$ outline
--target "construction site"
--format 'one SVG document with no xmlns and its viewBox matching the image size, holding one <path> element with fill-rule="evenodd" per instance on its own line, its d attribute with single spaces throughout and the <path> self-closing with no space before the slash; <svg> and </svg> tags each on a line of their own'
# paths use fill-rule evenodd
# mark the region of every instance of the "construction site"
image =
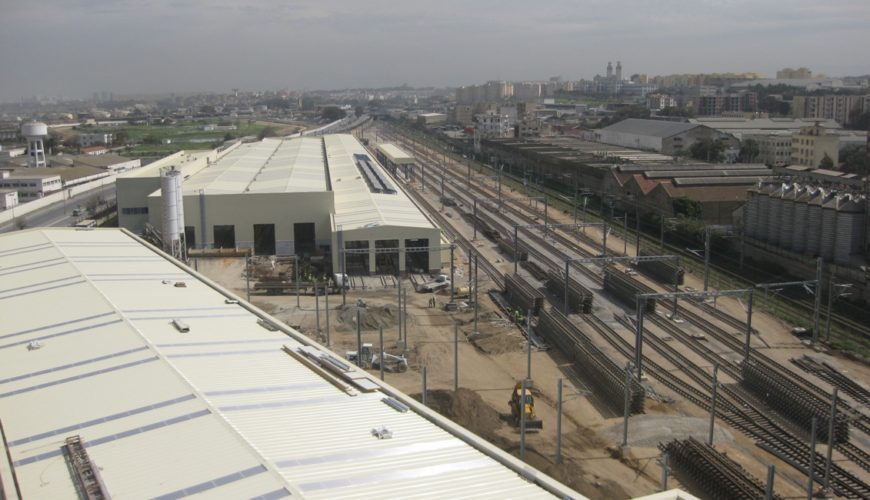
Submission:
<svg viewBox="0 0 870 500">
<path fill-rule="evenodd" d="M 661 248 L 653 247 L 624 227 L 616 231 L 601 219 L 552 206 L 552 200 L 497 178 L 388 124 L 378 121 L 355 131 L 365 144 L 391 144 L 390 153 L 415 159 L 392 171 L 392 180 L 441 231 L 447 246 L 403 247 L 400 252 L 441 252 L 441 272 L 412 270 L 389 274 L 317 271 L 294 257 L 242 254 L 193 256 L 189 265 L 283 322 L 495 445 L 590 498 L 633 498 L 676 486 L 702 498 L 787 498 L 818 494 L 846 498 L 870 497 L 870 398 L 868 366 L 794 334 L 794 326 L 752 307 L 753 290 L 719 288 Z M 396 263 L 377 267 L 401 269 L 396 248 L 375 249 L 375 259 L 394 258 Z M 346 244 L 337 254 L 351 260 L 354 249 Z"/>
</svg>

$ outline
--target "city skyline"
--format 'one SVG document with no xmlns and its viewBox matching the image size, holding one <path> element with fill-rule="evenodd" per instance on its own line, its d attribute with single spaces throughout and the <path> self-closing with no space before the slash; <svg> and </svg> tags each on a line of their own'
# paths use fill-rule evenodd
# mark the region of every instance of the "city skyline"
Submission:
<svg viewBox="0 0 870 500">
<path fill-rule="evenodd" d="M 238 3 L 201 1 L 147 2 L 92 0 L 50 1 L 39 3 L 13 3 L 6 6 L 0 24 L 0 61 L 5 67 L 0 88 L 0 101 L 14 101 L 33 95 L 85 97 L 103 89 L 119 94 L 182 92 L 226 92 L 235 87 L 249 90 L 282 88 L 305 89 L 369 88 L 408 84 L 414 86 L 457 86 L 493 80 L 540 80 L 556 74 L 572 80 L 604 74 L 607 61 L 622 61 L 624 78 L 636 73 L 656 74 L 727 72 L 760 72 L 771 78 L 779 68 L 804 66 L 830 76 L 870 74 L 863 49 L 870 4 L 859 0 L 838 0 L 821 4 L 808 1 L 686 0 L 549 2 L 543 5 L 512 1 L 467 3 L 450 0 L 434 6 L 422 3 L 315 1 Z"/>
</svg>

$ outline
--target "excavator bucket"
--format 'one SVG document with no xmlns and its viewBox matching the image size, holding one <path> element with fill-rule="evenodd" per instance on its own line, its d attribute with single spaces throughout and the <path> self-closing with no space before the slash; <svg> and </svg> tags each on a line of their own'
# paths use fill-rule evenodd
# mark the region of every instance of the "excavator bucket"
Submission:
<svg viewBox="0 0 870 500">
<path fill-rule="evenodd" d="M 525 421 L 525 425 L 526 431 L 535 430 L 539 430 L 543 429 L 543 424 L 541 420 L 537 419 L 530 419 Z"/>
</svg>

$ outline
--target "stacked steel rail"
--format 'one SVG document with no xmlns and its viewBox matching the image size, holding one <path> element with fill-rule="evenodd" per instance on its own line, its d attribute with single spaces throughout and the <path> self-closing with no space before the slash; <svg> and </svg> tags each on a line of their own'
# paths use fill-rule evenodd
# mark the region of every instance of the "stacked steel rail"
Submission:
<svg viewBox="0 0 870 500">
<path fill-rule="evenodd" d="M 814 374 L 852 397 L 861 404 L 866 405 L 870 405 L 870 392 L 862 386 L 835 368 L 825 361 L 820 361 L 805 354 L 802 358 L 791 358 L 791 362 L 805 371 Z"/>
<path fill-rule="evenodd" d="M 573 361 L 575 369 L 588 381 L 594 385 L 597 395 L 615 410 L 623 413 L 626 376 L 625 371 L 603 352 L 575 325 L 565 315 L 553 308 L 541 310 L 536 332 L 551 344 L 558 346 L 561 352 Z M 629 411 L 632 414 L 644 413 L 645 389 L 632 376 L 630 380 Z"/>
<path fill-rule="evenodd" d="M 525 313 L 531 309 L 533 315 L 538 315 L 544 302 L 544 295 L 540 291 L 536 289 L 523 278 L 516 274 L 505 274 L 504 277 L 506 298 L 511 305 Z"/>
<path fill-rule="evenodd" d="M 668 454 L 672 465 L 681 481 L 692 492 L 704 498 L 725 500 L 765 498 L 766 488 L 764 484 L 745 470 L 735 461 L 711 446 L 691 437 L 684 440 L 675 440 L 666 444 L 660 443 L 659 448 Z M 780 495 L 774 495 L 774 498 L 781 499 Z"/>
<path fill-rule="evenodd" d="M 568 308 L 571 313 L 579 313 L 588 314 L 592 312 L 593 300 L 594 294 L 574 278 L 569 278 L 568 283 Z M 547 273 L 547 289 L 563 300 L 564 300 L 565 288 L 565 278 L 563 273 L 554 269 L 550 269 Z"/>
<path fill-rule="evenodd" d="M 605 268 L 604 283 L 604 289 L 609 291 L 624 303 L 634 306 L 636 303 L 636 296 L 639 294 L 654 293 L 654 290 L 625 273 L 618 271 L 613 265 L 609 265 Z M 646 300 L 644 306 L 647 313 L 655 313 L 655 300 Z"/>
<path fill-rule="evenodd" d="M 641 261 L 637 263 L 637 269 L 643 273 L 662 283 L 676 283 L 680 285 L 684 284 L 684 271 L 682 267 L 678 267 L 673 260 L 655 260 L 653 261 Z M 655 256 L 660 254 L 659 252 L 647 249 L 641 249 L 640 256 Z"/>
<path fill-rule="evenodd" d="M 546 271 L 533 261 L 525 261 L 520 263 L 520 267 L 521 267 L 531 274 L 533 277 L 539 281 L 544 282 L 548 279 L 548 275 Z"/>
<path fill-rule="evenodd" d="M 830 421 L 830 404 L 816 397 L 784 377 L 778 372 L 770 369 L 764 364 L 750 360 L 742 364 L 742 384 L 776 410 L 777 412 L 809 432 L 811 428 L 811 421 L 814 416 L 817 420 L 817 438 L 827 441 Z M 835 442 L 840 443 L 847 442 L 849 437 L 849 422 L 842 413 L 837 413 L 833 426 Z"/>
</svg>

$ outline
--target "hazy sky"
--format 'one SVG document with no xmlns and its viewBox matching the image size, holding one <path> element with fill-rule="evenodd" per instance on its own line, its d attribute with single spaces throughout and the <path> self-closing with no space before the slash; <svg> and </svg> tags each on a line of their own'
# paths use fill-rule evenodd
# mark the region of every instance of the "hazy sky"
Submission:
<svg viewBox="0 0 870 500">
<path fill-rule="evenodd" d="M 543 79 L 557 74 L 572 80 L 603 73 L 608 60 L 622 60 L 625 75 L 757 70 L 772 77 L 779 68 L 803 66 L 831 75 L 870 74 L 870 0 L 433 0 L 263 0 L 255 2 L 220 0 L 0 0 L 0 101 L 35 95 L 82 97 L 103 89 L 117 94 L 201 91 L 227 92 L 232 86 L 246 89 L 371 87 L 402 84 L 443 86 L 477 83 L 492 79 Z"/>
</svg>

